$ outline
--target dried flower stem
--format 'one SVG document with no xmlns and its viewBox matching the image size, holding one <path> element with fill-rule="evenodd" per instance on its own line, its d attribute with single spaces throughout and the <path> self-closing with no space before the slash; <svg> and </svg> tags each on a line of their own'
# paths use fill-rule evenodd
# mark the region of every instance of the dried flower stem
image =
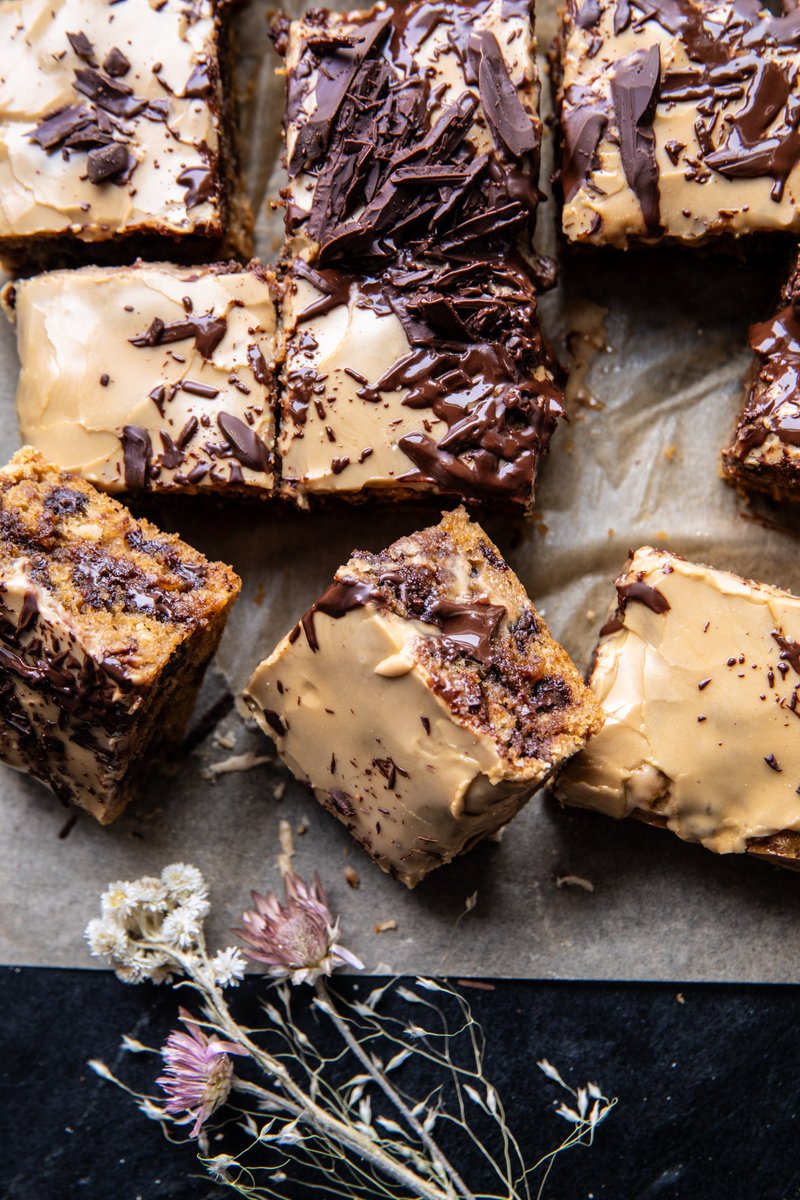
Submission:
<svg viewBox="0 0 800 1200">
<path fill-rule="evenodd" d="M 376 1167 L 388 1177 L 408 1189 L 419 1200 L 453 1200 L 458 1194 L 465 1200 L 475 1199 L 461 1182 L 458 1191 L 452 1183 L 443 1190 L 423 1178 L 372 1141 L 358 1130 L 326 1112 L 293 1078 L 282 1064 L 253 1041 L 231 1015 L 220 988 L 210 981 L 210 971 L 209 980 L 201 990 L 206 1002 L 206 1014 L 217 1031 L 241 1046 L 262 1069 L 276 1080 L 286 1095 L 271 1091 L 237 1078 L 234 1085 L 237 1089 L 261 1096 L 269 1101 L 271 1106 L 289 1113 L 295 1119 L 314 1128 Z M 196 970 L 196 965 L 179 951 L 169 948 L 171 954 L 190 977 Z M 438 1158 L 446 1165 L 448 1178 L 456 1173 L 436 1146 Z M 199 947 L 204 968 L 209 963 L 203 944 Z M 367 1060 L 364 1065 L 370 1065 L 370 1072 L 379 1083 L 379 1077 Z M 151 945 L 154 950 L 168 949 L 153 941 Z M 397 1095 L 397 1102 L 402 1105 L 402 1099 Z"/>
<path fill-rule="evenodd" d="M 317 1007 L 329 1017 L 350 1050 L 425 1147 L 434 1163 L 445 1178 L 449 1179 L 457 1194 L 465 1200 L 475 1200 L 474 1194 L 467 1186 L 431 1135 L 422 1126 L 384 1073 L 378 1069 L 353 1034 L 347 1023 L 339 1014 L 323 979 L 319 979 L 316 984 L 318 996 Z"/>
</svg>

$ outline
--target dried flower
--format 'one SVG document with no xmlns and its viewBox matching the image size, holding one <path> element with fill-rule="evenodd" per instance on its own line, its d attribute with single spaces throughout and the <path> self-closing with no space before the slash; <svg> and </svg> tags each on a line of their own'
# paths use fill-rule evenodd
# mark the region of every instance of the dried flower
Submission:
<svg viewBox="0 0 800 1200">
<path fill-rule="evenodd" d="M 211 965 L 217 985 L 223 988 L 228 987 L 235 987 L 245 977 L 246 961 L 237 947 L 229 947 L 218 952 L 211 961 Z"/>
<path fill-rule="evenodd" d="M 233 1068 L 229 1055 L 245 1053 L 233 1043 L 221 1040 L 215 1036 L 208 1037 L 185 1009 L 180 1009 L 180 1018 L 189 1033 L 173 1030 L 161 1052 L 165 1067 L 165 1074 L 156 1080 L 169 1097 L 164 1107 L 166 1112 L 173 1116 L 179 1125 L 194 1122 L 189 1136 L 196 1139 L 204 1122 L 227 1100 L 231 1087 Z"/>
<path fill-rule="evenodd" d="M 196 867 L 177 862 L 165 868 L 160 878 L 146 877 L 133 881 L 118 881 L 110 885 L 101 898 L 102 916 L 89 922 L 85 934 L 92 956 L 106 958 L 122 982 L 134 984 L 148 980 L 158 983 L 168 982 L 175 974 L 184 974 L 186 961 L 197 956 L 203 936 L 203 921 L 209 912 L 208 891 L 204 878 Z"/>
<path fill-rule="evenodd" d="M 357 957 L 338 944 L 339 921 L 334 921 L 318 874 L 310 886 L 289 870 L 284 876 L 285 904 L 272 893 L 265 896 L 255 891 L 251 893 L 255 910 L 246 911 L 242 918 L 244 927 L 234 930 L 246 944 L 245 952 L 251 959 L 268 964 L 271 977 L 288 980 L 295 984 L 306 982 L 313 983 L 322 975 L 330 975 L 337 966 L 346 964 L 361 970 L 364 966 Z"/>
</svg>

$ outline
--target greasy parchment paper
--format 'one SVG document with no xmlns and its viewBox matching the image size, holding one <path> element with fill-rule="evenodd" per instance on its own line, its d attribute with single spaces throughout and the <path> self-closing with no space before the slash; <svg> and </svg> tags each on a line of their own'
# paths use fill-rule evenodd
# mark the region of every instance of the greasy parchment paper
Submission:
<svg viewBox="0 0 800 1200">
<path fill-rule="evenodd" d="M 275 888 L 279 818 L 309 827 L 296 841 L 298 870 L 320 869 L 351 946 L 372 970 L 473 975 L 660 980 L 795 981 L 799 975 L 798 877 L 737 856 L 720 858 L 658 831 L 585 813 L 561 813 L 552 801 L 536 796 L 499 844 L 488 842 L 409 893 L 374 867 L 337 823 L 273 761 L 250 770 L 203 777 L 210 764 L 247 751 L 272 757 L 268 740 L 230 714 L 200 746 L 154 779 L 149 795 L 109 830 L 83 815 L 63 838 L 66 814 L 36 782 L 0 767 L 0 960 L 17 964 L 87 966 L 82 931 L 107 881 L 155 872 L 172 860 L 194 861 L 212 886 L 211 941 L 226 939 L 252 888 Z M 784 248 L 740 257 L 662 252 L 561 257 L 563 282 L 542 302 L 546 330 L 574 365 L 570 425 L 559 430 L 541 480 L 537 520 L 527 525 L 489 519 L 485 522 L 558 636 L 584 668 L 628 546 L 651 542 L 800 592 L 800 562 L 792 520 L 768 508 L 754 514 L 718 476 L 719 449 L 730 433 L 748 363 L 746 326 L 769 311 L 788 255 Z M 396 507 L 388 512 L 339 510 L 309 516 L 258 509 L 227 509 L 176 500 L 151 514 L 211 555 L 234 563 L 245 585 L 200 701 L 199 714 L 229 688 L 234 693 L 356 546 L 373 549 L 436 518 L 436 509 Z M 245 139 L 249 186 L 258 207 L 258 251 L 266 261 L 275 257 L 281 222 L 263 201 L 276 190 L 282 92 L 260 5 L 240 16 L 240 77 L 246 86 Z M 5 460 L 18 445 L 14 405 L 17 365 L 12 332 L 0 328 L 0 451 Z M 541 211 L 541 247 L 554 253 L 556 206 L 551 200 Z M 554 5 L 539 12 L 540 43 L 546 47 L 555 29 Z M 594 890 L 556 884 L 565 875 L 591 881 Z M 342 872 L 349 865 L 359 873 L 360 888 L 349 887 Z M 393 920 L 397 929 L 377 934 L 375 924 Z"/>
</svg>

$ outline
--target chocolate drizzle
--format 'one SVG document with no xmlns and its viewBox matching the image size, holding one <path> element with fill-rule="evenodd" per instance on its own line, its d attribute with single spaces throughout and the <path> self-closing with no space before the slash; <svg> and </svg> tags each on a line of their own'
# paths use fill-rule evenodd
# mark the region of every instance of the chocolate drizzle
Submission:
<svg viewBox="0 0 800 1200">
<path fill-rule="evenodd" d="M 316 634 L 314 620 L 315 614 L 319 612 L 338 620 L 354 609 L 371 604 L 385 606 L 385 599 L 371 582 L 352 579 L 336 579 L 313 606 L 304 614 L 299 623 L 306 636 L 310 649 L 315 653 L 320 649 Z"/>
<path fill-rule="evenodd" d="M 624 613 L 628 603 L 633 600 L 642 604 L 656 614 L 660 615 L 670 611 L 670 605 L 665 596 L 654 587 L 637 578 L 629 582 L 618 584 L 617 589 L 620 613 Z"/>
<path fill-rule="evenodd" d="M 210 312 L 202 316 L 193 316 L 167 323 L 156 317 L 145 332 L 128 339 L 132 345 L 138 348 L 153 347 L 164 344 L 170 344 L 191 338 L 195 338 L 195 346 L 203 358 L 209 360 L 227 332 L 227 320 L 224 316 L 216 317 Z"/>
</svg>

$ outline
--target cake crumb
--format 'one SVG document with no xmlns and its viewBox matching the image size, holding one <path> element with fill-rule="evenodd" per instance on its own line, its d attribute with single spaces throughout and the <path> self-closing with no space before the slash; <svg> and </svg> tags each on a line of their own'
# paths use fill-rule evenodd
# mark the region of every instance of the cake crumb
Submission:
<svg viewBox="0 0 800 1200">
<path fill-rule="evenodd" d="M 231 750 L 235 747 L 236 741 L 236 736 L 232 733 L 223 733 L 216 730 L 212 737 L 212 742 L 215 747 L 226 750 Z"/>
<path fill-rule="evenodd" d="M 309 823 L 307 819 L 303 818 L 297 823 L 296 829 L 296 833 L 300 836 L 304 836 L 307 832 L 309 828 Z"/>
<path fill-rule="evenodd" d="M 593 882 L 587 878 L 571 874 L 566 874 L 557 877 L 555 881 L 556 887 L 560 889 L 566 887 L 578 888 L 591 893 L 595 890 Z"/>
<path fill-rule="evenodd" d="M 247 771 L 271 761 L 269 756 L 257 755 L 250 750 L 242 754 L 233 755 L 225 759 L 212 763 L 201 771 L 201 777 L 214 783 L 218 776 L 229 773 Z"/>
<path fill-rule="evenodd" d="M 378 923 L 374 927 L 374 932 L 377 934 L 381 934 L 387 932 L 396 930 L 398 927 L 397 919 L 392 918 Z"/>
<path fill-rule="evenodd" d="M 286 781 L 280 781 L 273 789 L 273 796 L 276 801 L 282 800 L 286 789 Z"/>
<path fill-rule="evenodd" d="M 351 866 L 346 866 L 343 871 L 344 878 L 349 886 L 350 887 L 355 890 L 359 889 L 361 884 L 360 876 L 357 870 Z"/>
<path fill-rule="evenodd" d="M 682 992 L 678 992 L 676 995 L 676 1001 L 681 1005 L 685 1005 L 685 998 Z"/>
<path fill-rule="evenodd" d="M 669 464 L 672 464 L 676 457 L 678 448 L 675 444 L 671 444 L 662 451 L 663 456 Z"/>
<path fill-rule="evenodd" d="M 277 865 L 282 877 L 292 872 L 292 862 L 295 852 L 290 822 L 282 817 L 279 822 L 279 834 L 280 852 L 277 859 Z"/>
</svg>

